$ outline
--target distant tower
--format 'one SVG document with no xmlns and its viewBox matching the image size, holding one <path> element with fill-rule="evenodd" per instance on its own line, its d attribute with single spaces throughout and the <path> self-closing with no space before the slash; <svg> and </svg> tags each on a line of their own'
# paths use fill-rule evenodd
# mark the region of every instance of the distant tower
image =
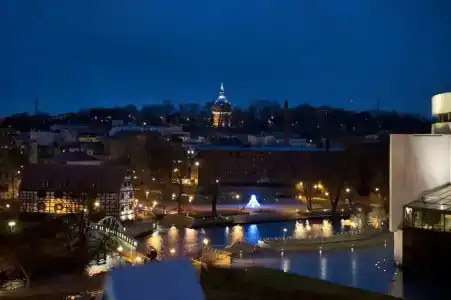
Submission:
<svg viewBox="0 0 451 300">
<path fill-rule="evenodd" d="M 39 111 L 39 104 L 38 97 L 35 97 L 34 104 L 34 114 L 37 115 Z"/>
<path fill-rule="evenodd" d="M 284 143 L 285 145 L 289 145 L 290 137 L 290 118 L 289 113 L 288 102 L 289 101 L 285 100 L 284 105 Z"/>
<path fill-rule="evenodd" d="M 232 107 L 228 100 L 225 96 L 224 87 L 223 83 L 221 83 L 219 96 L 218 97 L 215 102 L 212 106 L 213 124 L 214 127 L 228 127 L 230 126 L 230 122 L 232 111 Z"/>
</svg>

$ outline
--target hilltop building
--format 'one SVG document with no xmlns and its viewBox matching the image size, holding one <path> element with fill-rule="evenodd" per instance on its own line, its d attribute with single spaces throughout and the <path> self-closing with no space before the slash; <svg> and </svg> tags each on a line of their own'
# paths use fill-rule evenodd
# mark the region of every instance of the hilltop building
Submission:
<svg viewBox="0 0 451 300">
<path fill-rule="evenodd" d="M 225 95 L 223 82 L 222 84 L 221 82 L 220 92 L 218 97 L 212 107 L 213 127 L 229 127 L 230 125 L 232 111 L 232 107 Z"/>
</svg>

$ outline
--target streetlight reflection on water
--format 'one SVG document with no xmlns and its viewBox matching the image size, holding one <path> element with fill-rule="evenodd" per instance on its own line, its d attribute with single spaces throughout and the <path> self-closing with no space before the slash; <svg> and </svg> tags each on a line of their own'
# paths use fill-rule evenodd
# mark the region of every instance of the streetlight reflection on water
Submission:
<svg viewBox="0 0 451 300">
<path fill-rule="evenodd" d="M 325 238 L 333 236 L 335 232 L 332 225 L 329 221 L 325 220 L 317 224 L 309 223 L 309 221 L 294 221 L 278 223 L 253 224 L 211 228 L 207 229 L 179 229 L 172 227 L 166 230 L 162 229 L 156 231 L 147 238 L 147 244 L 155 249 L 164 256 L 170 254 L 169 249 L 175 249 L 177 255 L 199 255 L 201 251 L 201 247 L 203 239 L 208 239 L 211 246 L 215 248 L 220 248 L 235 243 L 245 242 L 255 244 L 266 238 L 280 237 L 283 235 L 287 238 L 293 238 L 298 239 L 320 237 Z M 354 231 L 358 229 L 353 226 L 348 226 L 348 222 L 344 221 L 342 231 Z"/>
</svg>

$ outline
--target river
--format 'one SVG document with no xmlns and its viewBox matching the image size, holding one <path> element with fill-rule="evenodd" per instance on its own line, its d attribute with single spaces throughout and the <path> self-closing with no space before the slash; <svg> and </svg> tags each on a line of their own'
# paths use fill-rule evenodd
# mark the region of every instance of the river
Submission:
<svg viewBox="0 0 451 300">
<path fill-rule="evenodd" d="M 259 265 L 310 277 L 317 278 L 348 286 L 359 288 L 379 293 L 390 294 L 393 289 L 395 276 L 403 277 L 396 272 L 391 243 L 382 243 L 378 246 L 364 249 L 351 249 L 329 252 L 319 252 L 287 253 L 279 257 L 259 260 Z M 295 221 L 273 223 L 253 224 L 221 228 L 195 229 L 178 230 L 174 227 L 167 230 L 157 231 L 147 238 L 147 243 L 165 255 L 176 256 L 193 256 L 200 251 L 200 245 L 205 238 L 214 247 L 221 248 L 233 242 L 242 241 L 254 244 L 263 239 L 282 236 L 299 238 L 316 236 L 320 235 L 327 236 L 340 232 L 353 231 L 357 229 L 355 222 L 345 221 L 344 223 L 351 226 L 341 226 L 335 229 L 322 223 L 300 224 Z M 404 281 L 401 285 L 405 299 L 413 300 L 428 299 L 431 295 L 431 291 L 438 293 L 436 287 Z"/>
</svg>

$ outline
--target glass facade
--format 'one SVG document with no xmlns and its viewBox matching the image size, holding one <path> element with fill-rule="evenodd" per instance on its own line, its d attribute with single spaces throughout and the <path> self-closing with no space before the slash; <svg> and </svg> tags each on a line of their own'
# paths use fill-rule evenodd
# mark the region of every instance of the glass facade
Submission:
<svg viewBox="0 0 451 300">
<path fill-rule="evenodd" d="M 404 206 L 404 220 L 403 225 L 406 227 L 411 227 L 425 229 L 427 230 L 451 232 L 451 185 L 447 185 L 430 192 L 424 196 L 419 200 L 414 201 Z"/>
<path fill-rule="evenodd" d="M 411 227 L 425 229 L 427 230 L 451 232 L 451 208 L 445 209 L 443 205 L 438 204 L 432 205 L 429 203 L 422 201 L 415 201 L 404 206 L 404 227 Z"/>
</svg>

